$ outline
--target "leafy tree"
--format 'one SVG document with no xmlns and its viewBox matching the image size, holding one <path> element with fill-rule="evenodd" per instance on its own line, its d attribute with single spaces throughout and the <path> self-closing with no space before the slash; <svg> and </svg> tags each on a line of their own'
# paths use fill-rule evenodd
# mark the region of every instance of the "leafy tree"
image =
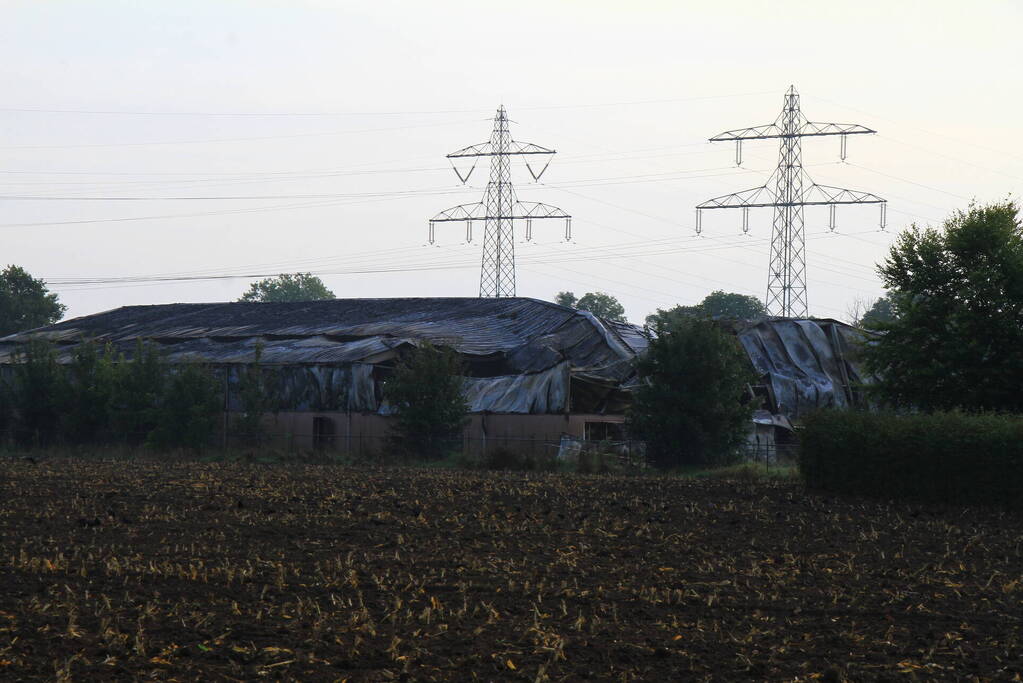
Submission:
<svg viewBox="0 0 1023 683">
<path fill-rule="evenodd" d="M 111 357 L 113 353 L 109 347 L 100 351 L 92 340 L 79 344 L 74 351 L 72 361 L 67 368 L 68 382 L 63 431 L 65 438 L 73 444 L 94 443 L 109 436 L 111 421 L 111 404 L 116 382 L 116 370 Z"/>
<path fill-rule="evenodd" d="M 716 290 L 704 298 L 700 303 L 690 306 L 679 305 L 667 310 L 659 309 L 654 313 L 647 316 L 645 322 L 648 328 L 654 329 L 660 320 L 662 324 L 672 318 L 687 317 L 721 318 L 743 320 L 756 320 L 766 315 L 766 307 L 760 299 L 754 296 Z"/>
<path fill-rule="evenodd" d="M 870 329 L 877 328 L 894 320 L 895 316 L 891 298 L 886 295 L 875 300 L 859 320 L 859 326 Z"/>
<path fill-rule="evenodd" d="M 61 418 L 65 407 L 65 399 L 68 393 L 65 375 L 58 363 L 53 347 L 45 341 L 31 340 L 15 358 L 13 402 L 17 409 L 17 419 L 15 427 L 15 439 L 21 446 L 49 446 L 59 439 Z"/>
<path fill-rule="evenodd" d="M 590 312 L 596 316 L 609 320 L 623 322 L 625 321 L 625 310 L 621 303 L 614 297 L 608 294 L 601 292 L 592 292 L 586 294 L 580 298 L 576 305 L 576 309 Z"/>
<path fill-rule="evenodd" d="M 763 301 L 759 297 L 737 293 L 727 293 L 721 290 L 716 290 L 704 298 L 699 305 L 702 314 L 708 317 L 747 320 L 757 319 L 766 315 L 766 309 Z"/>
<path fill-rule="evenodd" d="M 244 302 L 294 302 L 334 299 L 334 293 L 327 288 L 320 278 L 309 273 L 296 273 L 294 274 L 281 274 L 274 278 L 267 278 L 251 284 L 250 288 L 238 300 Z"/>
<path fill-rule="evenodd" d="M 635 393 L 629 416 L 630 430 L 634 435 L 647 441 L 647 454 L 653 464 L 662 467 L 721 464 L 731 459 L 744 439 L 750 423 L 753 406 L 742 401 L 748 384 L 755 379 L 752 368 L 737 339 L 709 320 L 692 316 L 676 316 L 656 324 L 657 335 L 636 364 L 641 382 Z"/>
<path fill-rule="evenodd" d="M 463 385 L 464 368 L 458 356 L 451 350 L 426 344 L 402 356 L 396 365 L 393 374 L 384 384 L 384 395 L 397 414 L 392 429 L 392 445 L 401 451 L 425 459 L 439 459 L 457 447 L 463 429 L 467 421 L 468 406 L 465 400 Z"/>
<path fill-rule="evenodd" d="M 155 344 L 138 339 L 130 361 L 119 355 L 115 367 L 115 378 L 110 405 L 112 430 L 118 437 L 131 444 L 138 445 L 144 443 L 151 432 L 157 427 L 161 401 L 164 392 L 166 368 Z"/>
<path fill-rule="evenodd" d="M 222 396 L 219 382 L 206 367 L 196 364 L 187 364 L 178 368 L 170 375 L 159 411 L 157 425 L 150 435 L 149 442 L 159 448 L 186 448 L 196 452 L 211 444 L 222 407 Z"/>
<path fill-rule="evenodd" d="M 858 298 L 847 308 L 847 317 L 851 326 L 869 329 L 876 328 L 879 324 L 888 322 L 894 318 L 895 314 L 891 297 L 887 293 L 883 296 L 872 300 L 866 300 Z"/>
<path fill-rule="evenodd" d="M 262 443 L 266 436 L 262 418 L 266 413 L 279 411 L 279 403 L 277 377 L 263 366 L 262 361 L 263 347 L 261 343 L 256 344 L 254 362 L 243 369 L 239 375 L 238 396 L 243 410 L 234 423 L 234 430 L 244 444 L 255 445 Z"/>
<path fill-rule="evenodd" d="M 912 226 L 899 235 L 884 262 L 877 266 L 897 316 L 876 326 L 883 334 L 865 349 L 868 368 L 881 376 L 876 392 L 890 405 L 928 410 L 959 408 L 969 410 L 1023 411 L 1023 395 L 1018 388 L 1023 371 L 1023 238 L 1017 205 L 1009 200 L 985 206 L 972 205 L 965 211 L 957 211 L 938 229 Z"/>
<path fill-rule="evenodd" d="M 60 320 L 67 307 L 60 303 L 57 294 L 49 292 L 44 281 L 34 278 L 19 266 L 10 265 L 0 272 L 0 336 L 8 335 L 17 332 L 50 324 Z"/>
<path fill-rule="evenodd" d="M 576 298 L 573 292 L 558 292 L 555 298 L 557 304 L 589 312 L 596 316 L 609 320 L 623 322 L 625 321 L 625 310 L 621 303 L 613 296 L 603 292 L 592 292 L 584 294 L 581 298 Z"/>
<path fill-rule="evenodd" d="M 555 297 L 555 303 L 566 307 L 575 308 L 579 298 L 575 296 L 573 292 L 568 291 L 564 291 L 558 293 Z"/>
</svg>

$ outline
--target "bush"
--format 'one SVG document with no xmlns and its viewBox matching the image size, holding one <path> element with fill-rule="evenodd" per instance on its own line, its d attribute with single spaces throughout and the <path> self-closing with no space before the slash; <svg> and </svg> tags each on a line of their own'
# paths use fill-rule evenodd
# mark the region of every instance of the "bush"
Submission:
<svg viewBox="0 0 1023 683">
<path fill-rule="evenodd" d="M 424 460 L 439 460 L 459 448 L 463 429 L 468 421 L 468 410 L 463 389 L 464 368 L 460 359 L 453 351 L 424 343 L 421 347 L 406 352 L 397 362 L 391 377 L 386 380 L 383 389 L 384 396 L 396 413 L 392 425 L 391 445 L 397 452 Z"/>
<path fill-rule="evenodd" d="M 157 427 L 161 400 L 165 391 L 167 367 L 161 358 L 156 344 L 137 340 L 135 350 L 130 362 L 119 356 L 114 360 L 116 369 L 116 380 L 113 387 L 110 406 L 112 430 L 116 438 L 132 445 L 139 445 L 145 442 L 151 432 Z"/>
<path fill-rule="evenodd" d="M 65 409 L 68 390 L 65 374 L 57 362 L 54 350 L 48 343 L 41 341 L 31 341 L 17 356 L 15 360 L 12 402 L 16 410 L 15 439 L 19 446 L 50 446 L 59 440 L 61 417 Z"/>
<path fill-rule="evenodd" d="M 232 430 L 242 444 L 249 447 L 262 445 L 267 439 L 263 418 L 268 413 L 277 413 L 280 407 L 279 390 L 279 380 L 275 372 L 264 367 L 262 361 L 263 347 L 262 343 L 257 343 L 254 353 L 254 361 L 239 372 L 238 379 L 238 398 L 243 412 L 232 423 Z"/>
<path fill-rule="evenodd" d="M 665 469 L 685 465 L 723 465 L 734 460 L 749 428 L 753 405 L 743 400 L 748 384 L 756 379 L 748 359 L 737 339 L 708 320 L 676 315 L 660 322 L 646 352 L 637 362 L 637 370 L 641 381 L 634 394 L 634 399 L 628 415 L 629 430 L 635 437 L 647 441 L 646 452 L 651 464 Z"/>
<path fill-rule="evenodd" d="M 222 400 L 219 381 L 204 367 L 190 363 L 180 368 L 169 377 L 167 388 L 158 417 L 158 423 L 148 439 L 153 446 L 162 449 L 186 448 L 195 451 L 200 451 L 211 444 L 216 431 Z"/>
<path fill-rule="evenodd" d="M 86 341 L 75 348 L 71 362 L 65 370 L 68 378 L 66 404 L 61 431 L 66 442 L 74 444 L 95 444 L 109 437 L 111 422 L 110 407 L 116 379 L 116 368 L 112 361 L 117 356 L 110 347 L 100 349 L 94 341 Z"/>
<path fill-rule="evenodd" d="M 968 414 L 956 412 L 910 415 L 880 414 L 850 411 L 820 411 L 807 417 L 803 431 L 800 466 L 801 475 L 808 486 L 830 491 L 927 502 L 958 504 L 994 504 L 1023 507 L 1023 417 L 987 414 Z"/>
</svg>

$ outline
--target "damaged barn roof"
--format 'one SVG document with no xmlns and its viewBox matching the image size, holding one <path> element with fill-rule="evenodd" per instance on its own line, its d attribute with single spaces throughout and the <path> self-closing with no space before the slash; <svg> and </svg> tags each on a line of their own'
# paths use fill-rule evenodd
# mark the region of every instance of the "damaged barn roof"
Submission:
<svg viewBox="0 0 1023 683">
<path fill-rule="evenodd" d="M 605 321 L 585 312 L 530 298 L 390 298 L 382 299 L 345 299 L 284 303 L 256 303 L 246 302 L 128 306 L 1 338 L 0 344 L 5 350 L 32 339 L 44 339 L 57 344 L 72 344 L 88 339 L 120 345 L 140 338 L 175 346 L 204 339 L 212 344 L 189 346 L 189 350 L 209 363 L 252 363 L 252 349 L 246 350 L 245 341 L 263 339 L 268 357 L 272 346 L 277 346 L 278 362 L 349 362 L 385 351 L 407 340 L 423 340 L 474 356 L 505 354 L 516 367 L 528 372 L 547 351 L 558 353 L 558 360 L 570 359 L 580 366 L 597 366 L 633 356 L 647 346 L 641 329 L 628 324 Z M 554 362 L 540 362 L 536 370 L 549 368 Z M 0 363 L 9 360 L 0 354 Z"/>
<path fill-rule="evenodd" d="M 0 338 L 0 365 L 10 364 L 17 349 L 31 339 L 45 339 L 57 345 L 59 362 L 69 362 L 76 344 L 90 338 L 130 355 L 138 339 L 157 342 L 169 363 L 200 362 L 230 369 L 254 362 L 259 347 L 263 363 L 284 368 L 295 409 L 381 411 L 380 368 L 389 364 L 402 347 L 428 342 L 456 350 L 467 363 L 466 396 L 472 411 L 513 413 L 622 412 L 624 393 L 637 384 L 633 359 L 646 348 L 648 339 L 638 326 L 604 320 L 589 313 L 531 298 L 389 298 L 385 299 L 345 299 L 292 303 L 225 303 L 130 306 Z M 770 412 L 796 418 L 814 408 L 859 405 L 859 386 L 869 381 L 859 367 L 856 350 L 866 333 L 837 321 L 770 318 L 752 323 L 719 321 L 735 333 L 759 375 Z"/>
<path fill-rule="evenodd" d="M 829 319 L 801 319 L 769 318 L 758 322 L 738 327 L 735 332 L 756 371 L 760 374 L 774 413 L 797 417 L 815 409 L 827 407 L 845 408 L 862 405 L 862 387 L 872 381 L 859 363 L 859 347 L 868 338 L 866 332 L 841 322 Z"/>
<path fill-rule="evenodd" d="M 464 357 L 468 366 L 467 391 L 473 411 L 543 413 L 568 411 L 570 398 L 569 384 L 576 376 L 592 385 L 594 379 L 607 385 L 605 394 L 617 389 L 634 374 L 632 360 L 648 343 L 640 327 L 604 320 L 589 313 L 530 298 L 391 298 L 383 299 L 343 299 L 288 303 L 252 303 L 248 302 L 130 306 L 0 338 L 0 364 L 10 364 L 17 348 L 32 339 L 44 339 L 57 345 L 59 362 L 69 362 L 75 345 L 89 338 L 130 354 L 138 339 L 159 343 L 169 362 L 202 362 L 222 367 L 253 363 L 259 346 L 263 363 L 281 366 L 338 366 L 375 365 L 389 362 L 401 347 L 426 342 L 453 349 Z M 328 373 L 332 385 L 344 381 L 347 407 L 356 410 L 379 410 L 378 392 L 355 384 L 377 381 L 365 372 L 356 370 L 339 379 L 337 372 Z M 306 372 L 304 381 L 316 381 L 321 372 Z M 318 386 L 304 393 L 321 396 L 327 389 Z"/>
</svg>

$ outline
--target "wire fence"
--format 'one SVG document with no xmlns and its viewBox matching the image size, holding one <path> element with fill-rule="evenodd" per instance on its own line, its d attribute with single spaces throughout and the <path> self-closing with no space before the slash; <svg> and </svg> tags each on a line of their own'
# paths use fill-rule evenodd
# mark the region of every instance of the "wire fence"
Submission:
<svg viewBox="0 0 1023 683">
<path fill-rule="evenodd" d="M 539 469 L 558 463 L 570 465 L 596 458 L 601 462 L 618 468 L 649 469 L 646 441 L 634 439 L 583 439 L 567 433 L 524 436 L 507 435 L 480 437 L 464 435 L 444 447 L 444 456 L 461 457 L 465 463 L 481 465 L 506 463 L 531 465 Z M 200 449 L 205 452 L 244 453 L 255 455 L 262 453 L 316 455 L 331 460 L 346 460 L 369 463 L 399 460 L 403 457 L 415 457 L 417 443 L 403 444 L 390 435 L 353 433 L 349 434 L 326 433 L 322 431 L 281 431 L 263 430 L 247 433 L 234 429 L 219 429 Z M 40 434 L 29 443 L 20 443 L 21 448 L 70 449 L 75 451 L 105 449 L 152 451 L 159 450 L 147 442 L 147 433 L 114 435 L 89 443 L 72 443 L 55 435 Z M 737 461 L 761 464 L 769 468 L 791 466 L 799 461 L 799 444 L 783 444 L 746 442 L 737 450 Z M 10 430 L 0 430 L 0 449 L 19 450 L 15 434 Z"/>
</svg>

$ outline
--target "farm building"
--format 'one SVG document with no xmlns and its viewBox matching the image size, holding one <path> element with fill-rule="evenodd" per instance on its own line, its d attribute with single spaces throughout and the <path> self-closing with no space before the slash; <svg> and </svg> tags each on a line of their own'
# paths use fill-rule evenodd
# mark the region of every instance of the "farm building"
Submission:
<svg viewBox="0 0 1023 683">
<path fill-rule="evenodd" d="M 295 303 L 221 303 L 132 306 L 70 320 L 0 339 L 0 366 L 10 365 L 18 348 L 31 339 L 44 339 L 56 345 L 59 362 L 69 362 L 76 345 L 90 338 L 130 356 L 141 339 L 158 345 L 168 363 L 200 362 L 211 366 L 224 381 L 227 413 L 241 411 L 237 388 L 241 370 L 254 362 L 259 347 L 263 365 L 275 369 L 281 388 L 281 411 L 266 420 L 270 430 L 301 447 L 332 444 L 350 449 L 376 443 L 387 434 L 388 407 L 381 388 L 402 349 L 425 341 L 457 351 L 468 370 L 464 385 L 472 417 L 465 436 L 467 446 L 492 442 L 558 443 L 563 436 L 588 440 L 617 439 L 623 437 L 624 416 L 636 378 L 632 360 L 646 348 L 648 340 L 640 327 L 596 318 L 593 314 L 530 298 L 392 298 L 388 299 L 343 299 Z M 763 381 L 750 390 L 763 398 L 757 424 L 781 427 L 813 406 L 856 404 L 855 385 L 862 381 L 849 355 L 859 331 L 834 321 L 770 319 L 754 324 L 738 324 L 733 328 Z"/>
</svg>

